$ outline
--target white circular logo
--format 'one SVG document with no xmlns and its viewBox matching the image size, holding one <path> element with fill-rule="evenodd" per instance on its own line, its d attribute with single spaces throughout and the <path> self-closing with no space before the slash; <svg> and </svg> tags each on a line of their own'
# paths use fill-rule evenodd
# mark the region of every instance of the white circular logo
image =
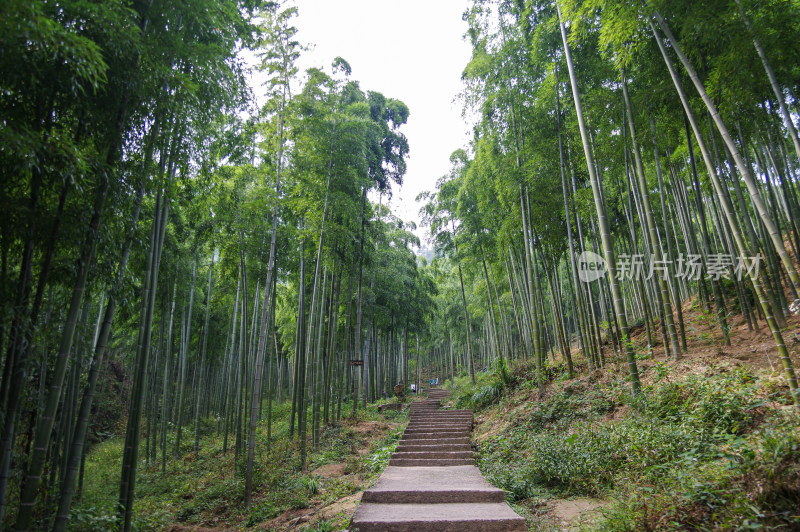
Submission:
<svg viewBox="0 0 800 532">
<path fill-rule="evenodd" d="M 599 255 L 590 251 L 585 251 L 579 255 L 577 260 L 578 268 L 578 275 L 581 281 L 588 283 L 599 279 L 605 275 L 607 268 L 605 260 Z"/>
</svg>

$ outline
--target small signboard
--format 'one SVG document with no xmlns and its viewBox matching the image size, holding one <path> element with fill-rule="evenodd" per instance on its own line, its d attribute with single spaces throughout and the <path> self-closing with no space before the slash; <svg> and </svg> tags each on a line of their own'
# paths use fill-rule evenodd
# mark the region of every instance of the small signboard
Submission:
<svg viewBox="0 0 800 532">
<path fill-rule="evenodd" d="M 350 360 L 350 365 L 353 366 L 363 366 L 364 362 L 363 360 Z"/>
</svg>

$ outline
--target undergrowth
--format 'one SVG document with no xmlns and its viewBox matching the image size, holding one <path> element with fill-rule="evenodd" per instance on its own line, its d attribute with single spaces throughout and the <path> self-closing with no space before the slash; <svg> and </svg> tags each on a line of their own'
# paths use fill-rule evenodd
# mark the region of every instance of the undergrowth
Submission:
<svg viewBox="0 0 800 532">
<path fill-rule="evenodd" d="M 479 444 L 479 467 L 490 482 L 505 490 L 508 501 L 533 507 L 544 499 L 580 496 L 606 499 L 610 501 L 589 530 L 800 530 L 800 435 L 797 412 L 787 404 L 786 390 L 744 368 L 709 367 L 701 374 L 682 376 L 665 366 L 657 366 L 652 384 L 646 387 L 643 396 L 634 400 L 627 394 L 624 380 L 609 376 L 595 381 L 591 376 L 548 387 L 541 400 L 531 372 L 522 372 L 503 385 L 496 372 L 481 377 L 473 387 L 468 379 L 451 384 L 456 403 L 497 417 L 511 412 L 504 429 Z"/>
<path fill-rule="evenodd" d="M 477 372 L 474 386 L 469 376 L 460 377 L 450 380 L 448 385 L 455 400 L 455 407 L 460 409 L 464 408 L 478 410 L 486 407 L 496 402 L 514 381 L 509 373 L 506 361 L 497 359 L 492 369 Z"/>
<path fill-rule="evenodd" d="M 173 524 L 191 526 L 254 527 L 288 512 L 299 512 L 333 502 L 361 490 L 381 473 L 399 438 L 408 414 L 391 411 L 379 415 L 374 405 L 359 410 L 359 421 L 391 421 L 402 424 L 377 441 L 372 441 L 373 435 L 359 432 L 343 411 L 343 423 L 326 428 L 322 433 L 318 450 L 312 451 L 310 440 L 307 470 L 302 471 L 297 440 L 288 439 L 289 404 L 275 405 L 270 450 L 266 444 L 266 423 L 259 423 L 254 468 L 254 494 L 250 509 L 243 508 L 246 447 L 235 461 L 235 436 L 229 434 L 228 451 L 223 453 L 223 436 L 215 432 L 212 423 L 202 439 L 198 457 L 192 452 L 193 432 L 185 432 L 180 458 L 173 458 L 174 432 L 167 437 L 168 458 L 165 475 L 161 471 L 161 454 L 155 463 L 141 462 L 137 479 L 133 526 L 135 530 L 163 530 Z M 121 437 L 114 437 L 93 447 L 87 455 L 83 498 L 75 504 L 70 516 L 69 529 L 82 532 L 117 530 L 116 507 L 123 441 Z M 325 479 L 313 474 L 314 469 L 329 463 L 345 463 L 345 476 Z M 314 530 L 335 530 L 345 526 L 334 519 L 316 522 Z M 358 454 L 366 446 L 366 454 Z"/>
</svg>

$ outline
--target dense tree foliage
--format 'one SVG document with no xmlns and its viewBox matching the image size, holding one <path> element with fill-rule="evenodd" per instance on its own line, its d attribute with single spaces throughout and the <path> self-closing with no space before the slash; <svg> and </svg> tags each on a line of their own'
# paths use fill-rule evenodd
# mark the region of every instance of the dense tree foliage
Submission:
<svg viewBox="0 0 800 532">
<path fill-rule="evenodd" d="M 771 332 L 795 403 L 800 404 L 800 391 L 782 330 L 800 286 L 795 260 L 800 249 L 800 143 L 795 122 L 800 85 L 797 2 L 764 1 L 475 0 L 464 15 L 473 55 L 463 72 L 465 105 L 479 116 L 471 145 L 453 152 L 450 171 L 418 199 L 436 254 L 430 265 L 411 251 L 420 245 L 414 225 L 398 219 L 383 203 L 403 181 L 410 146 L 402 130 L 410 111 L 403 102 L 361 87 L 342 57 L 326 69 L 299 70 L 294 7 L 262 0 L 65 0 L 42 2 L 6 0 L 0 18 L 0 361 L 0 523 L 15 530 L 65 529 L 81 489 L 87 446 L 125 426 L 117 523 L 122 530 L 134 528 L 137 468 L 201 454 L 204 420 L 213 420 L 243 479 L 242 504 L 258 489 L 259 451 L 273 444 L 272 410 L 276 403 L 292 403 L 288 430 L 306 467 L 307 446 L 318 447 L 322 429 L 421 378 L 465 375 L 530 357 L 541 387 L 550 368 L 562 364 L 566 378 L 619 361 L 627 366 L 633 395 L 640 395 L 637 361 L 657 347 L 676 360 L 687 351 L 684 302 L 694 296 L 727 343 L 734 318 Z M 248 86 L 244 57 L 256 57 L 259 86 Z M 649 352 L 638 352 L 630 331 L 645 328 Z M 607 273 L 592 279 L 586 265 L 602 257 Z"/>
<path fill-rule="evenodd" d="M 411 229 L 375 202 L 402 182 L 409 145 L 401 130 L 410 112 L 402 102 L 359 87 L 345 61 L 339 57 L 328 71 L 297 72 L 296 61 L 302 50 L 291 22 L 297 10 L 266 1 L 146 2 L 12 2 L 3 9 L 2 58 L 2 308 L 0 343 L 3 349 L 2 404 L 3 444 L 0 495 L 3 523 L 18 530 L 66 527 L 76 488 L 80 493 L 86 444 L 123 419 L 127 425 L 119 495 L 119 528 L 130 530 L 138 463 L 162 463 L 200 449 L 201 420 L 212 417 L 246 470 L 245 504 L 250 498 L 259 420 L 265 419 L 269 446 L 272 402 L 290 399 L 295 413 L 291 428 L 305 454 L 307 424 L 316 447 L 321 427 L 341 418 L 344 399 L 360 395 L 365 402 L 390 393 L 395 382 L 409 382 L 410 342 L 423 334 L 435 287 L 410 249 L 419 244 Z M 264 85 L 248 87 L 241 53 L 249 48 L 257 55 Z M 118 389 L 117 405 L 94 404 L 99 388 L 106 397 L 110 386 Z M 259 108 L 254 94 L 267 94 Z"/>
<path fill-rule="evenodd" d="M 478 354 L 484 368 L 495 359 L 533 357 L 541 373 L 557 351 L 570 377 L 577 366 L 599 369 L 615 359 L 626 362 L 634 395 L 640 393 L 636 347 L 631 340 L 631 327 L 645 327 L 649 349 L 662 346 L 666 355 L 678 359 L 688 349 L 682 304 L 696 294 L 705 312 L 714 313 L 724 342 L 729 342 L 730 323 L 739 313 L 751 329 L 766 326 L 773 335 L 795 403 L 800 403 L 794 368 L 780 331 L 798 291 L 795 259 L 798 255 L 797 134 L 792 110 L 796 105 L 797 69 L 793 67 L 796 6 L 784 1 L 756 5 L 744 1 L 691 3 L 666 1 L 642 4 L 599 0 L 529 1 L 475 1 L 464 15 L 474 53 L 463 74 L 465 104 L 479 115 L 469 155 L 462 150 L 453 153 L 454 170 L 418 199 L 427 202 L 421 212 L 447 272 L 470 289 L 460 296 L 442 288 L 438 317 L 431 334 L 436 349 L 454 372 L 459 360 L 466 372 Z M 608 270 L 597 280 L 587 268 L 594 260 Z M 456 304 L 463 306 L 465 319 L 455 319 Z M 581 360 L 573 360 L 573 345 L 577 345 Z"/>
</svg>

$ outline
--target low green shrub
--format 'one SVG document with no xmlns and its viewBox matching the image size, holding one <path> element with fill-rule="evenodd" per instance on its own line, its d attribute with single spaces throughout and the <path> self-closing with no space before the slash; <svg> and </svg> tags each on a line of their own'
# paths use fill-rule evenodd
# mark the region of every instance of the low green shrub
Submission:
<svg viewBox="0 0 800 532">
<path fill-rule="evenodd" d="M 461 409 L 472 409 L 477 411 L 482 410 L 499 401 L 505 391 L 517 383 L 515 377 L 509 371 L 505 360 L 498 359 L 489 371 L 480 372 L 480 376 L 476 376 L 476 381 L 474 385 L 470 382 L 462 382 L 465 378 L 455 379 L 450 387 L 455 399 L 455 407 Z"/>
<path fill-rule="evenodd" d="M 743 368 L 737 368 L 733 371 L 715 375 L 693 375 L 682 381 L 664 384 L 655 388 L 644 407 L 647 415 L 672 422 L 689 423 L 700 431 L 706 431 L 718 434 L 742 434 L 754 426 L 760 419 L 765 402 L 760 387 L 751 372 Z"/>
<path fill-rule="evenodd" d="M 625 494 L 603 511 L 603 519 L 593 525 L 593 530 L 615 531 L 628 530 L 800 530 L 800 517 L 797 512 L 800 495 L 800 433 L 797 429 L 797 418 L 772 420 L 765 429 L 754 432 L 746 437 L 731 437 L 718 459 L 710 461 L 679 460 L 668 468 L 663 468 L 663 474 L 658 483 L 644 490 L 632 481 L 624 490 Z"/>
<path fill-rule="evenodd" d="M 104 532 L 110 530 L 116 530 L 119 526 L 117 513 L 91 506 L 79 506 L 74 507 L 70 510 L 68 530 L 91 532 Z"/>
<path fill-rule="evenodd" d="M 395 451 L 401 435 L 401 432 L 390 432 L 387 436 L 375 444 L 373 452 L 365 456 L 362 460 L 362 466 L 364 470 L 373 473 L 381 473 L 388 463 L 391 456 Z"/>
<path fill-rule="evenodd" d="M 641 417 L 633 417 L 617 423 L 581 427 L 566 438 L 556 433 L 546 432 L 532 435 L 529 443 L 530 455 L 528 472 L 533 480 L 544 485 L 580 494 L 598 495 L 615 486 L 619 476 L 647 477 L 658 475 L 658 466 L 668 463 L 685 454 L 698 459 L 709 455 L 709 443 L 685 425 L 665 423 Z"/>
<path fill-rule="evenodd" d="M 591 389 L 578 392 L 572 387 L 566 387 L 565 389 L 542 402 L 532 409 L 526 421 L 530 428 L 538 431 L 553 425 L 561 426 L 570 424 L 578 420 L 592 419 L 612 411 L 616 408 L 615 400 L 602 389 Z"/>
<path fill-rule="evenodd" d="M 594 383 L 576 380 L 527 409 L 517 405 L 509 410 L 516 417 L 501 433 L 480 444 L 478 464 L 488 480 L 505 491 L 509 502 L 545 497 L 578 495 L 610 498 L 617 501 L 604 509 L 601 520 L 592 524 L 590 530 L 701 530 L 800 529 L 800 433 L 796 411 L 774 408 L 779 395 L 785 393 L 740 367 L 732 370 L 710 366 L 702 375 L 674 376 L 669 368 L 659 367 L 657 382 L 648 388 L 643 396 L 633 401 L 625 394 L 620 394 L 615 382 Z M 620 420 L 603 419 L 603 415 L 618 408 L 624 402 L 632 408 Z"/>
<path fill-rule="evenodd" d="M 270 500 L 267 500 L 253 506 L 249 513 L 248 518 L 246 521 L 246 527 L 254 526 L 264 521 L 276 517 L 282 513 L 282 510 L 278 507 Z"/>
</svg>

